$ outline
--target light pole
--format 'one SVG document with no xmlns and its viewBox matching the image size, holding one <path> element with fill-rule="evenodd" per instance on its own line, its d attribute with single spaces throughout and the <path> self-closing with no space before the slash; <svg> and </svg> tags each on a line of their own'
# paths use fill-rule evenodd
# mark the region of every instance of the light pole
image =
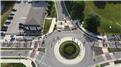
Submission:
<svg viewBox="0 0 121 67">
<path fill-rule="evenodd" d="M 111 33 L 112 26 L 109 26 L 109 30 Z"/>
</svg>

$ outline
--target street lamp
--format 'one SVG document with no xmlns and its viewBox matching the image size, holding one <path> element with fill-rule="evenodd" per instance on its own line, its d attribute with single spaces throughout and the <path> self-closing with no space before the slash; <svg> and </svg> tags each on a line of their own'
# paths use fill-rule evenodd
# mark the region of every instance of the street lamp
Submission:
<svg viewBox="0 0 121 67">
<path fill-rule="evenodd" d="M 109 30 L 111 33 L 111 30 L 112 26 L 109 26 Z"/>
</svg>

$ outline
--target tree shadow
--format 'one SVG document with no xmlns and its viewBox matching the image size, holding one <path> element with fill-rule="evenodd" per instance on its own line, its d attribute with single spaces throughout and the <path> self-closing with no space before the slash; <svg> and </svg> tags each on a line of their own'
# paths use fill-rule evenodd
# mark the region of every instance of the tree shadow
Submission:
<svg viewBox="0 0 121 67">
<path fill-rule="evenodd" d="M 100 33 L 98 31 L 98 27 L 100 26 L 101 20 L 99 16 L 97 15 L 92 14 L 88 15 L 88 16 L 85 20 L 86 24 L 85 22 L 86 26 L 85 27 L 88 31 L 93 33 L 94 34 L 99 35 Z"/>
<path fill-rule="evenodd" d="M 64 6 L 64 2 L 62 0 L 60 3 L 62 7 L 62 11 L 65 16 L 68 16 L 68 14 L 66 10 L 66 8 L 68 7 Z"/>
<path fill-rule="evenodd" d="M 81 14 L 80 12 L 80 18 L 81 18 L 79 22 L 82 23 L 83 20 L 84 22 L 84 18 L 85 16 L 83 11 Z"/>
<path fill-rule="evenodd" d="M 77 2 L 75 1 L 64 1 L 65 4 L 69 12 L 69 14 L 70 14 L 72 19 L 75 20 L 80 20 L 80 22 L 84 20 L 84 12 L 83 12 L 85 8 L 85 3 L 82 1 Z"/>
<path fill-rule="evenodd" d="M 108 3 L 119 4 L 121 4 L 121 1 L 108 1 Z"/>
<path fill-rule="evenodd" d="M 98 8 L 100 9 L 104 9 L 107 3 L 109 3 L 112 4 L 110 3 L 117 4 L 121 4 L 121 1 L 94 1 L 94 5 Z"/>
<path fill-rule="evenodd" d="M 2 15 L 6 12 L 12 8 L 13 8 L 13 7 L 15 3 L 15 1 L 1 1 L 1 6 L 0 4 L 1 8 L 3 6 L 4 7 L 2 11 L 1 10 L 1 15 Z"/>
<path fill-rule="evenodd" d="M 94 5 L 98 8 L 100 9 L 104 9 L 106 5 L 107 2 L 105 1 L 94 1 Z"/>
<path fill-rule="evenodd" d="M 42 1 L 34 1 L 31 3 L 32 7 L 47 7 L 48 5 L 46 2 Z"/>
</svg>

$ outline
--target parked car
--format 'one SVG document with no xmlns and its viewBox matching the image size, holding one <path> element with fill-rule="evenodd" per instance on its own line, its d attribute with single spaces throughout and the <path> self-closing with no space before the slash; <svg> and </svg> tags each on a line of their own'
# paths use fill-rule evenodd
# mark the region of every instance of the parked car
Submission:
<svg viewBox="0 0 121 67">
<path fill-rule="evenodd" d="M 13 13 L 14 12 L 18 11 L 16 9 L 12 9 Z"/>
</svg>

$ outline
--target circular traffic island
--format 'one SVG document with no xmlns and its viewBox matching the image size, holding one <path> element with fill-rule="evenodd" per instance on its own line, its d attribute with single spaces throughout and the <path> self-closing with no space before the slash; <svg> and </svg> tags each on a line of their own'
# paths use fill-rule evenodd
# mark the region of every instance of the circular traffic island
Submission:
<svg viewBox="0 0 121 67">
<path fill-rule="evenodd" d="M 62 38 L 58 41 L 57 42 L 54 47 L 54 52 L 55 56 L 58 60 L 59 61 L 64 64 L 66 64 L 71 65 L 76 64 L 80 62 L 82 62 L 80 61 L 84 58 L 85 54 L 85 48 L 81 42 L 81 41 L 75 38 L 73 41 L 73 37 L 64 37 Z"/>
<path fill-rule="evenodd" d="M 77 43 L 76 43 L 73 41 L 66 41 L 62 43 L 59 48 L 59 51 L 62 57 L 64 57 L 66 59 L 72 59 L 76 58 L 79 54 L 80 52 L 80 48 Z"/>
</svg>

